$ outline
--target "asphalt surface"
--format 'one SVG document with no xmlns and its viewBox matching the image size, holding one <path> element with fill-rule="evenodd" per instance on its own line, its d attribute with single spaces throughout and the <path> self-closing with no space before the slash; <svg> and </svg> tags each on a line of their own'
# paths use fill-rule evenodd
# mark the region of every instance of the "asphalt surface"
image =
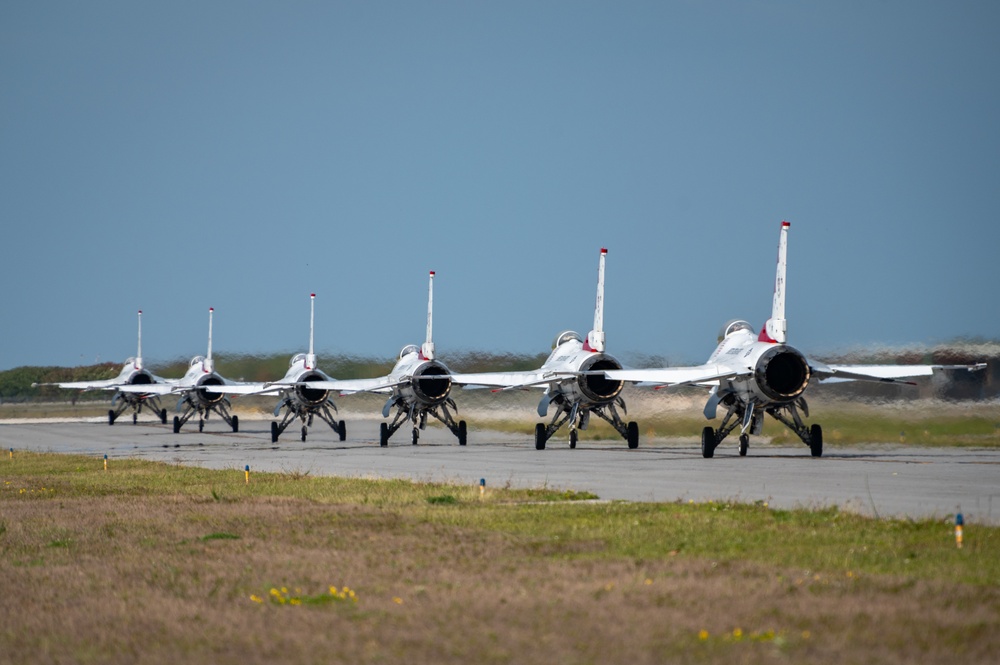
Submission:
<svg viewBox="0 0 1000 665">
<path fill-rule="evenodd" d="M 447 430 L 428 427 L 415 447 L 406 428 L 397 432 L 386 449 L 378 446 L 378 419 L 347 419 L 348 437 L 343 443 L 322 422 L 313 427 L 303 443 L 296 428 L 288 428 L 277 445 L 270 442 L 270 421 L 242 421 L 240 433 L 232 433 L 220 420 L 208 421 L 202 434 L 190 422 L 179 435 L 168 425 L 120 422 L 113 426 L 103 423 L 35 421 L 30 423 L 0 422 L 0 449 L 92 455 L 96 461 L 135 458 L 243 472 L 246 464 L 254 471 L 294 472 L 349 477 L 389 477 L 476 484 L 484 478 L 488 487 L 548 488 L 590 491 L 602 499 L 656 502 L 726 500 L 746 502 L 763 501 L 773 508 L 812 508 L 836 505 L 842 509 L 867 515 L 950 520 L 958 508 L 968 522 L 1000 524 L 1000 450 L 968 448 L 921 448 L 892 443 L 837 448 L 828 446 L 822 458 L 813 459 L 805 446 L 786 447 L 752 442 L 747 458 L 738 457 L 735 437 L 721 445 L 713 459 L 702 459 L 697 439 L 675 441 L 641 440 L 638 450 L 627 450 L 624 441 L 581 441 L 575 450 L 569 449 L 564 430 L 542 451 L 535 451 L 533 441 L 522 435 L 470 429 L 468 446 L 461 447 Z"/>
</svg>

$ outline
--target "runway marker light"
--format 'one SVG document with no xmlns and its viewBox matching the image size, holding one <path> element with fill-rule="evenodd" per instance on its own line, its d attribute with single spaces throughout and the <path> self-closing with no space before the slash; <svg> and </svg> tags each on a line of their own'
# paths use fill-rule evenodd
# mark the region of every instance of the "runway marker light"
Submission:
<svg viewBox="0 0 1000 665">
<path fill-rule="evenodd" d="M 963 533 L 964 519 L 961 512 L 957 512 L 955 519 L 955 536 L 957 548 L 961 549 L 963 546 Z"/>
<path fill-rule="evenodd" d="M 485 478 L 481 478 L 479 482 L 480 496 L 483 497 L 485 492 L 485 485 L 486 483 Z"/>
<path fill-rule="evenodd" d="M 245 465 L 245 480 L 246 484 L 250 484 L 249 483 L 250 468 L 249 465 Z"/>
<path fill-rule="evenodd" d="M 12 446 L 9 450 L 9 455 L 12 460 L 13 454 L 13 449 Z"/>
<path fill-rule="evenodd" d="M 108 456 L 106 453 L 104 456 L 104 470 L 107 471 L 108 469 Z"/>
</svg>

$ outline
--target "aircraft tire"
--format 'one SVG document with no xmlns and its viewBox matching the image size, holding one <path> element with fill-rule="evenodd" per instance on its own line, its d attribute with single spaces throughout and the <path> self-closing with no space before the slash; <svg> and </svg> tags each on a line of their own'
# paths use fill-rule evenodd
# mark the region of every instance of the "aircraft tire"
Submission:
<svg viewBox="0 0 1000 665">
<path fill-rule="evenodd" d="M 578 433 L 576 429 L 570 429 L 569 444 L 570 449 L 575 449 L 578 441 Z"/>
<path fill-rule="evenodd" d="M 167 411 L 165 408 L 160 410 L 159 415 L 161 422 L 161 424 L 166 424 L 167 422 Z"/>
<path fill-rule="evenodd" d="M 135 425 L 137 424 L 137 420 L 138 418 L 137 413 L 133 413 L 133 425 Z"/>
<path fill-rule="evenodd" d="M 239 431 L 239 421 L 238 416 L 234 415 L 232 417 L 232 431 L 235 433 Z"/>
<path fill-rule="evenodd" d="M 380 447 L 387 447 L 389 438 L 388 429 L 388 424 L 384 422 L 380 424 Z"/>
<path fill-rule="evenodd" d="M 535 430 L 535 446 L 536 450 L 544 450 L 546 442 L 545 433 L 546 427 L 541 423 L 537 423 Z"/>
<path fill-rule="evenodd" d="M 346 424 L 344 420 L 340 420 L 338 424 L 338 435 L 340 441 L 346 441 Z"/>
<path fill-rule="evenodd" d="M 715 437 L 715 433 L 712 427 L 707 426 L 702 429 L 701 446 L 703 458 L 712 458 L 714 455 L 714 451 L 716 446 Z"/>
<path fill-rule="evenodd" d="M 749 443 L 749 436 L 743 433 L 739 438 L 739 452 L 740 456 L 746 456 L 748 451 Z"/>
<path fill-rule="evenodd" d="M 467 443 L 467 425 L 466 421 L 462 420 L 458 424 L 458 441 L 460 446 L 465 446 Z"/>
<path fill-rule="evenodd" d="M 271 443 L 277 443 L 278 441 L 279 434 L 278 430 L 278 426 L 276 422 L 272 421 L 271 424 Z"/>
<path fill-rule="evenodd" d="M 115 421 L 115 414 L 113 410 L 109 410 L 108 413 L 108 422 L 109 426 L 113 426 Z"/>
<path fill-rule="evenodd" d="M 418 445 L 419 441 L 419 429 L 416 427 L 414 427 L 412 433 L 412 445 Z"/>
<path fill-rule="evenodd" d="M 178 416 L 175 416 L 173 420 L 173 431 L 175 434 L 180 432 L 181 425 L 180 420 Z"/>
<path fill-rule="evenodd" d="M 635 449 L 638 447 L 639 439 L 639 431 L 638 424 L 634 421 L 630 421 L 627 426 L 627 438 L 626 436 L 627 444 L 629 449 Z"/>
<path fill-rule="evenodd" d="M 307 430 L 308 432 L 307 426 L 303 425 L 301 429 L 300 437 L 302 442 L 306 442 L 307 438 Z"/>
<path fill-rule="evenodd" d="M 199 432 L 203 432 L 204 428 L 204 419 L 200 419 L 199 422 Z"/>
<path fill-rule="evenodd" d="M 810 449 L 812 457 L 821 457 L 823 453 L 823 440 L 822 429 L 820 425 L 814 424 L 810 429 Z"/>
</svg>

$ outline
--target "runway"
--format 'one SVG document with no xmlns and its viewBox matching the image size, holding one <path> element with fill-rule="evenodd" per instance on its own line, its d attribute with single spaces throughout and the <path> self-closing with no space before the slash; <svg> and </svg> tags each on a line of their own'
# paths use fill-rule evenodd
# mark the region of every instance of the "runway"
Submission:
<svg viewBox="0 0 1000 665">
<path fill-rule="evenodd" d="M 735 445 L 722 445 L 713 459 L 703 459 L 696 439 L 677 441 L 641 441 L 637 450 L 627 450 L 623 441 L 582 442 L 572 451 L 563 437 L 552 439 L 545 451 L 536 451 L 528 436 L 470 429 L 468 446 L 460 447 L 449 431 L 428 427 L 417 446 L 411 444 L 408 430 L 397 433 L 386 449 L 377 443 L 378 419 L 348 419 L 348 439 L 342 443 L 326 426 L 313 427 L 305 444 L 296 436 L 283 436 L 277 445 L 270 442 L 270 421 L 242 421 L 240 433 L 231 433 L 221 421 L 209 421 L 203 433 L 192 427 L 175 435 L 169 426 L 153 424 L 62 422 L 0 423 L 0 445 L 5 453 L 8 449 L 91 455 L 97 460 L 133 458 L 240 471 L 248 464 L 252 471 L 294 472 L 347 477 L 392 477 L 473 485 L 485 478 L 488 487 L 549 488 L 590 491 L 602 499 L 655 502 L 727 500 L 746 502 L 763 501 L 773 508 L 837 506 L 845 510 L 872 516 L 949 519 L 959 507 L 969 523 L 1000 524 L 1000 450 L 974 448 L 922 448 L 893 444 L 875 444 L 840 448 L 828 447 L 821 459 L 811 458 L 805 446 L 785 447 L 752 443 L 748 457 L 739 458 Z"/>
</svg>

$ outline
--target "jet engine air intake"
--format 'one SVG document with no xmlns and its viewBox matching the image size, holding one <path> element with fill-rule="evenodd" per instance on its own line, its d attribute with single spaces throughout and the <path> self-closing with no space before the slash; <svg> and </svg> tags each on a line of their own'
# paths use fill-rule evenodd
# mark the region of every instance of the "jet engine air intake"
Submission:
<svg viewBox="0 0 1000 665">
<path fill-rule="evenodd" d="M 623 388 L 624 382 L 620 380 L 607 379 L 603 372 L 610 370 L 617 370 L 622 369 L 621 364 L 613 357 L 601 354 L 588 359 L 580 369 L 584 372 L 596 372 L 592 374 L 585 374 L 580 377 L 578 382 L 581 390 L 586 397 L 597 402 L 608 402 L 617 397 Z"/>
<path fill-rule="evenodd" d="M 789 346 L 779 345 L 765 352 L 758 361 L 755 370 L 754 377 L 760 389 L 767 397 L 779 401 L 789 401 L 797 397 L 806 389 L 811 375 L 809 366 L 803 355 L 795 349 Z"/>
<path fill-rule="evenodd" d="M 435 403 L 448 397 L 451 387 L 451 381 L 448 370 L 436 362 L 428 362 L 420 367 L 414 372 L 412 384 L 416 396 L 425 403 Z M 440 378 L 426 378 L 428 377 L 442 377 Z"/>
<path fill-rule="evenodd" d="M 298 400 L 305 405 L 310 406 L 318 406 L 326 401 L 330 391 L 312 388 L 302 385 L 295 386 L 295 395 Z M 300 377 L 299 381 L 305 382 L 320 381 L 327 380 L 323 376 L 316 372 L 312 372 Z"/>
</svg>

